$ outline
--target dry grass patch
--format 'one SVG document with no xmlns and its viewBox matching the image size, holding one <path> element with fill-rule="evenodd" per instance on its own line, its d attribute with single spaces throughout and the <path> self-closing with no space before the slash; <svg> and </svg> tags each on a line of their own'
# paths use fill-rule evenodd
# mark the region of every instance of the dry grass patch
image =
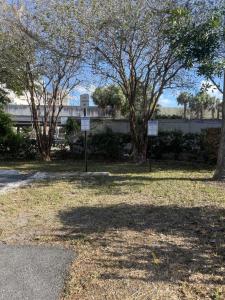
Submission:
<svg viewBox="0 0 225 300">
<path fill-rule="evenodd" d="M 153 173 L 148 173 L 146 167 L 129 164 L 101 164 L 96 163 L 91 165 L 92 170 L 111 171 L 113 176 L 107 178 L 85 179 L 74 178 L 67 181 L 41 182 L 5 195 L 0 196 L 0 217 L 1 239 L 8 243 L 37 243 L 58 244 L 73 248 L 78 256 L 71 267 L 70 277 L 66 285 L 64 299 L 69 300 L 84 299 L 142 299 L 146 300 L 173 299 L 202 299 L 225 300 L 225 270 L 224 266 L 225 256 L 225 190 L 219 185 L 211 184 L 210 179 L 212 173 L 208 169 L 184 165 L 157 165 Z M 55 166 L 57 172 L 63 166 Z M 29 168 L 20 166 L 24 170 Z"/>
</svg>

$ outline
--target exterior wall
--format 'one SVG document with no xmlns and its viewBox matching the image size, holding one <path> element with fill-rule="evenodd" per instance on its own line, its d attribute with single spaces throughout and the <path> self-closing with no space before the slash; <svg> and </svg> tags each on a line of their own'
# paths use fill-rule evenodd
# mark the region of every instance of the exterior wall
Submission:
<svg viewBox="0 0 225 300">
<path fill-rule="evenodd" d="M 11 104 L 6 106 L 5 111 L 14 117 L 31 117 L 31 114 L 29 105 L 13 105 Z M 61 117 L 78 117 L 83 116 L 83 110 L 78 106 L 64 106 L 60 114 Z M 92 106 L 93 107 L 89 107 L 87 111 L 89 116 L 92 117 L 98 117 L 102 115 L 103 114 L 101 110 L 98 109 L 98 107 Z M 43 116 L 43 108 L 41 108 L 41 116 Z"/>
<path fill-rule="evenodd" d="M 200 120 L 193 120 L 171 119 L 160 119 L 159 122 L 159 131 L 172 131 L 177 130 L 181 131 L 185 133 L 200 133 L 202 129 L 211 128 L 220 128 L 222 120 L 212 120 L 208 119 Z M 112 129 L 114 132 L 125 133 L 129 133 L 130 129 L 128 120 L 122 119 L 111 119 L 101 110 L 96 107 L 97 106 L 93 106 L 88 109 L 87 115 L 94 119 L 100 120 L 100 122 L 94 124 L 93 131 L 104 131 L 107 127 Z M 22 126 L 27 124 L 31 125 L 32 119 L 30 109 L 28 105 L 8 105 L 5 110 L 11 115 L 16 124 Z M 65 106 L 60 114 L 59 122 L 59 126 L 65 124 L 68 117 L 72 117 L 79 118 L 84 115 L 82 109 L 78 106 Z"/>
<path fill-rule="evenodd" d="M 32 121 L 32 117 L 29 105 L 16 105 L 10 104 L 5 107 L 5 111 L 9 114 L 11 115 L 12 119 L 15 123 L 15 124 L 19 126 L 19 125 L 23 126 L 24 125 L 31 125 Z M 60 114 L 59 123 L 64 124 L 65 124 L 68 117 L 74 117 L 79 118 L 84 115 L 83 114 L 83 110 L 78 106 L 64 106 Z M 87 108 L 87 115 L 93 118 L 103 117 L 107 117 L 102 110 L 95 106 L 94 106 Z M 44 114 L 43 113 L 43 109 L 41 106 L 40 121 Z"/>
<path fill-rule="evenodd" d="M 95 132 L 103 132 L 108 128 L 117 133 L 128 133 L 130 132 L 130 128 L 128 120 L 126 120 L 120 119 L 122 120 L 103 119 L 105 120 L 101 120 L 101 122 L 91 122 L 92 126 L 91 125 L 91 130 Z"/>
<path fill-rule="evenodd" d="M 220 120 L 172 120 L 167 120 L 163 119 L 165 120 L 159 120 L 159 130 L 162 131 L 175 131 L 173 130 L 181 131 L 184 133 L 200 133 L 202 129 L 213 128 L 220 128 L 222 125 L 222 121 Z"/>
<path fill-rule="evenodd" d="M 177 120 L 162 119 L 157 121 L 159 121 L 159 131 L 181 131 L 184 133 L 200 133 L 202 129 L 213 128 L 220 128 L 222 124 L 221 120 Z M 130 131 L 129 122 L 126 120 L 105 120 L 100 124 L 95 126 L 95 131 L 104 131 L 107 127 L 109 128 L 114 132 L 124 133 L 128 133 Z"/>
</svg>

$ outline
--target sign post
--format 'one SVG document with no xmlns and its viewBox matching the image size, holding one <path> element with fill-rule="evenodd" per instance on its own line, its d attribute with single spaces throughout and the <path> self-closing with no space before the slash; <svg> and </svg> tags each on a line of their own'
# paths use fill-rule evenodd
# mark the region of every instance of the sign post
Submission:
<svg viewBox="0 0 225 300">
<path fill-rule="evenodd" d="M 156 120 L 149 120 L 148 123 L 148 135 L 150 138 L 149 143 L 150 149 L 149 153 L 150 151 L 149 158 L 149 170 L 151 173 L 152 169 L 152 165 L 151 158 L 152 148 L 151 137 L 158 136 L 158 121 Z"/>
<path fill-rule="evenodd" d="M 87 131 L 91 130 L 90 129 L 90 119 L 91 118 L 87 117 L 87 109 L 89 106 L 89 95 L 87 94 L 82 94 L 84 95 L 80 95 L 80 105 L 83 110 L 84 115 L 81 119 L 81 131 L 84 131 L 85 137 L 85 172 L 89 171 L 88 170 L 87 161 Z"/>
</svg>

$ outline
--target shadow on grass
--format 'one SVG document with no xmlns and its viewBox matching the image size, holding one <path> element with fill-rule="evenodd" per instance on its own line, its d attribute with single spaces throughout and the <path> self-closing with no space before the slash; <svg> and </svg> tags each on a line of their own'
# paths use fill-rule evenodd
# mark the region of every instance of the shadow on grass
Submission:
<svg viewBox="0 0 225 300">
<path fill-rule="evenodd" d="M 73 241 L 82 237 L 82 238 L 94 240 L 97 245 L 104 248 L 104 253 L 108 258 L 93 257 L 97 264 L 107 270 L 111 270 L 101 273 L 101 279 L 135 279 L 147 281 L 173 281 L 185 280 L 190 281 L 195 280 L 190 276 L 199 275 L 198 282 L 205 284 L 225 284 L 224 276 L 225 248 L 224 250 L 225 240 L 225 209 L 213 207 L 190 207 L 168 206 L 138 205 L 130 205 L 123 204 L 104 207 L 79 207 L 59 212 L 59 218 L 63 226 L 62 233 L 57 236 L 57 239 L 61 239 Z M 146 276 L 136 278 L 134 275 L 130 274 L 130 270 L 145 271 Z M 136 238 L 124 238 L 124 232 L 128 232 L 136 235 Z M 177 240 L 183 241 L 180 244 Z M 123 232 L 122 237 L 119 233 Z"/>
<path fill-rule="evenodd" d="M 164 176 L 160 177 L 154 177 L 149 173 L 145 175 L 142 173 L 141 175 L 123 174 L 119 175 L 103 176 L 74 176 L 65 178 L 55 178 L 42 180 L 35 183 L 36 187 L 46 187 L 50 186 L 55 182 L 65 181 L 71 184 L 76 184 L 78 187 L 83 188 L 93 189 L 93 193 L 96 195 L 120 195 L 129 194 L 131 189 L 134 191 L 140 189 L 144 185 L 148 185 L 151 189 L 151 183 L 163 181 L 161 182 L 171 181 L 171 184 L 177 184 L 172 181 L 180 182 L 181 184 L 185 184 L 185 182 L 197 182 L 208 183 L 213 182 L 212 178 L 208 177 L 190 177 L 185 174 L 181 177 Z"/>
<path fill-rule="evenodd" d="M 27 172 L 42 171 L 54 172 L 77 171 L 81 172 L 84 171 L 84 162 L 81 160 L 54 160 L 50 162 L 36 161 L 18 161 L 8 162 L 0 160 L 0 168 L 10 169 L 14 169 Z M 88 161 L 88 165 L 89 171 L 94 172 L 94 171 L 109 172 L 113 174 L 119 173 L 122 174 L 133 174 L 148 173 L 149 167 L 148 163 L 142 164 L 138 164 L 130 162 L 118 162 L 96 161 Z M 212 166 L 192 162 L 172 161 L 168 161 L 153 161 L 153 169 L 156 171 L 169 171 L 180 170 L 183 172 L 197 171 L 199 172 L 212 170 Z"/>
</svg>

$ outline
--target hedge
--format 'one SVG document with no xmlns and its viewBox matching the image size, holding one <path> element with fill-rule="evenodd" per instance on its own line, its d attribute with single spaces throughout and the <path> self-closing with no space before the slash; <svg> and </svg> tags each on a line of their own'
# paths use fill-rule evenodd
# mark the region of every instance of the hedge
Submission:
<svg viewBox="0 0 225 300">
<path fill-rule="evenodd" d="M 174 159 L 202 161 L 215 163 L 216 159 L 219 141 L 219 130 L 210 129 L 204 131 L 200 134 L 195 134 L 191 133 L 185 134 L 179 131 L 165 132 L 160 132 L 158 137 L 149 138 L 148 151 L 148 157 L 151 151 L 151 156 L 156 159 L 167 159 L 169 158 Z M 90 134 L 88 138 L 88 152 L 89 158 L 98 159 L 118 160 L 128 158 L 132 151 L 131 146 L 131 138 L 129 134 L 115 133 L 108 129 L 107 131 L 102 133 Z M 83 136 L 80 136 L 76 143 L 72 146 L 72 157 L 82 158 L 84 150 L 84 141 Z"/>
</svg>

